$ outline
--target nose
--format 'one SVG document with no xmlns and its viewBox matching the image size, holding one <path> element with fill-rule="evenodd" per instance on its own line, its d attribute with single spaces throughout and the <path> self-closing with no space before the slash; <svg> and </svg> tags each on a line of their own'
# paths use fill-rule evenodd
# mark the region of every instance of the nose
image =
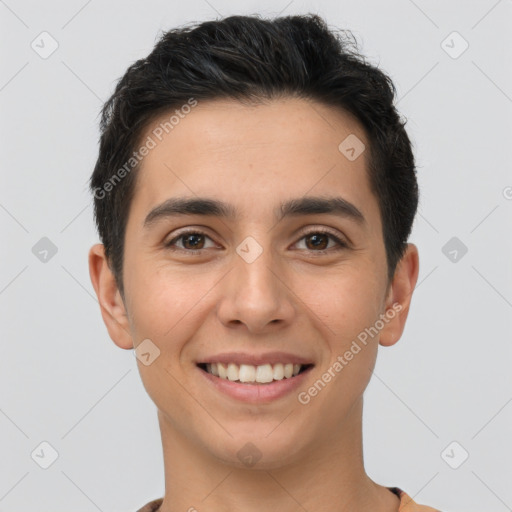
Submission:
<svg viewBox="0 0 512 512">
<path fill-rule="evenodd" d="M 254 261 L 235 254 L 233 261 L 233 267 L 226 277 L 217 308 L 217 313 L 220 320 L 226 327 L 231 328 L 242 324 L 252 334 L 260 333 L 290 325 L 294 318 L 296 311 L 292 289 L 281 266 L 277 265 L 270 249 L 266 248 Z"/>
</svg>

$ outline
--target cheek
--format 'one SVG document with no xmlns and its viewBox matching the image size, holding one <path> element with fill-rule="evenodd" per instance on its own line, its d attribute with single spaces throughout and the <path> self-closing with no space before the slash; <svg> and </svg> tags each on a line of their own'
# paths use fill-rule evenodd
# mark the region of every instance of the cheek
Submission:
<svg viewBox="0 0 512 512">
<path fill-rule="evenodd" d="M 216 286 L 219 286 L 219 274 L 210 270 L 196 271 L 183 267 L 171 266 L 167 263 L 141 262 L 131 268 L 137 269 L 126 281 L 126 290 L 130 298 L 130 315 L 134 332 L 137 337 L 136 342 L 146 338 L 153 339 L 167 358 L 172 355 L 172 359 L 178 358 L 188 342 L 200 328 L 212 307 L 212 299 Z"/>
<path fill-rule="evenodd" d="M 126 291 L 130 298 L 130 312 L 132 330 L 136 345 L 146 339 L 150 340 L 158 347 L 159 355 L 148 367 L 138 360 L 137 362 L 142 381 L 147 393 L 161 410 L 170 410 L 180 403 L 182 420 L 191 413 L 183 404 L 183 389 L 174 379 L 182 379 L 180 360 L 187 343 L 200 327 L 205 304 L 200 300 L 208 290 L 200 287 L 201 280 L 198 276 L 186 279 L 183 273 L 153 267 L 146 262 L 145 266 L 140 264 L 130 268 L 139 270 L 130 274 L 125 284 Z"/>
<path fill-rule="evenodd" d="M 381 291 L 382 283 L 376 279 L 369 279 L 368 275 L 373 275 L 370 267 L 345 269 L 342 275 L 329 280 L 329 289 L 320 294 L 318 287 L 313 294 L 309 286 L 309 307 L 321 321 L 318 325 L 322 333 L 324 346 L 328 353 L 321 363 L 321 379 L 330 389 L 318 403 L 329 402 L 335 410 L 339 410 L 333 405 L 342 403 L 345 405 L 338 411 L 345 411 L 357 398 L 367 386 L 376 362 L 378 343 L 378 336 L 372 337 L 367 334 L 369 329 L 378 320 L 381 306 Z"/>
<path fill-rule="evenodd" d="M 367 275 L 371 274 L 371 269 L 358 268 L 346 268 L 338 275 L 331 275 L 329 279 L 322 283 L 318 281 L 303 283 L 301 295 L 311 311 L 321 320 L 322 330 L 333 347 L 339 345 L 341 349 L 348 341 L 356 338 L 359 333 L 374 323 L 379 314 L 382 300 L 380 291 L 382 286 L 377 280 L 369 279 Z"/>
<path fill-rule="evenodd" d="M 315 312 L 322 316 L 325 348 L 328 354 L 322 361 L 318 376 L 320 381 L 314 385 L 323 390 L 325 385 L 326 392 L 322 392 L 317 404 L 320 409 L 330 411 L 334 425 L 340 421 L 366 389 L 375 366 L 378 348 L 378 337 L 369 337 L 367 331 L 379 317 L 379 305 L 376 290 L 373 286 L 359 285 L 357 281 L 347 280 L 339 281 L 339 287 L 325 298 L 323 303 L 318 303 Z"/>
</svg>

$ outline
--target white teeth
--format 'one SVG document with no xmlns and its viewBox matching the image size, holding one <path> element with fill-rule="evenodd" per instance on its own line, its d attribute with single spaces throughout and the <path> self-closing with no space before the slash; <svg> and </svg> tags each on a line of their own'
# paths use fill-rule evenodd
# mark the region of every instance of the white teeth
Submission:
<svg viewBox="0 0 512 512">
<path fill-rule="evenodd" d="M 226 379 L 227 377 L 227 370 L 226 366 L 221 363 L 218 363 L 217 366 L 218 372 L 218 376 L 221 378 Z M 212 363 L 211 367 L 215 366 L 215 363 Z"/>
<path fill-rule="evenodd" d="M 239 379 L 239 367 L 233 363 L 229 363 L 227 367 L 227 378 L 232 381 L 235 381 Z"/>
<path fill-rule="evenodd" d="M 294 368 L 292 363 L 289 363 L 284 365 L 284 374 L 285 378 L 289 378 L 292 377 Z"/>
<path fill-rule="evenodd" d="M 241 366 L 240 364 L 239 379 L 242 382 L 254 382 L 256 378 L 256 369 L 254 366 L 250 365 L 246 365 L 242 364 Z"/>
<path fill-rule="evenodd" d="M 271 365 L 270 364 L 266 364 L 264 365 L 258 366 L 256 370 L 256 376 L 255 381 L 261 383 L 265 383 L 272 382 L 273 378 L 273 370 Z"/>
<path fill-rule="evenodd" d="M 275 365 L 274 364 L 273 372 L 273 376 L 274 380 L 282 380 L 284 377 L 284 369 L 283 364 L 279 363 Z M 299 367 L 300 369 L 300 364 Z"/>
<path fill-rule="evenodd" d="M 206 371 L 215 376 L 232 381 L 239 381 L 245 383 L 269 383 L 275 380 L 281 380 L 284 378 L 290 378 L 297 375 L 303 365 L 290 363 L 285 364 L 279 363 L 273 365 L 269 364 L 265 364 L 257 366 L 244 364 L 240 365 L 233 363 L 226 364 L 220 363 L 208 363 L 206 366 Z"/>
</svg>

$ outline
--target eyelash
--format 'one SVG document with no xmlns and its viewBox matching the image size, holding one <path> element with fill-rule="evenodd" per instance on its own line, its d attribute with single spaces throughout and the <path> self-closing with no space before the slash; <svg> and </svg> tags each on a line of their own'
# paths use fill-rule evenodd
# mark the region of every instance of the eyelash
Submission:
<svg viewBox="0 0 512 512">
<path fill-rule="evenodd" d="M 314 234 L 319 234 L 326 235 L 337 243 L 339 247 L 321 250 L 307 250 L 309 252 L 320 255 L 338 251 L 349 248 L 348 244 L 343 241 L 338 237 L 326 229 L 319 228 L 303 233 L 299 241 L 302 240 L 308 236 Z M 207 234 L 199 230 L 191 229 L 181 232 L 171 240 L 165 243 L 165 247 L 171 250 L 184 252 L 191 255 L 196 255 L 207 249 L 185 249 L 173 247 L 174 243 L 187 235 L 193 234 L 196 235 L 201 235 L 211 239 Z"/>
</svg>

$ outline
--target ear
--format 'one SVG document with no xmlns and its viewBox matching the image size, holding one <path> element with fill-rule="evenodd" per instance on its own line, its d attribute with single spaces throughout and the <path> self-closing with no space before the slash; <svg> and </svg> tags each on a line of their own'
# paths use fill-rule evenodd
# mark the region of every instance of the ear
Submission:
<svg viewBox="0 0 512 512">
<path fill-rule="evenodd" d="M 413 292 L 417 281 L 419 270 L 419 259 L 417 246 L 409 243 L 405 252 L 396 269 L 386 297 L 385 306 L 387 322 L 382 330 L 381 329 L 379 344 L 383 346 L 392 346 L 399 340 L 403 332 L 408 314 Z"/>
<path fill-rule="evenodd" d="M 133 342 L 130 332 L 129 320 L 126 311 L 125 306 L 113 274 L 106 259 L 103 244 L 96 244 L 89 250 L 89 271 L 91 280 L 97 296 L 101 311 L 102 317 L 111 338 L 118 347 L 125 349 L 133 349 Z"/>
</svg>

